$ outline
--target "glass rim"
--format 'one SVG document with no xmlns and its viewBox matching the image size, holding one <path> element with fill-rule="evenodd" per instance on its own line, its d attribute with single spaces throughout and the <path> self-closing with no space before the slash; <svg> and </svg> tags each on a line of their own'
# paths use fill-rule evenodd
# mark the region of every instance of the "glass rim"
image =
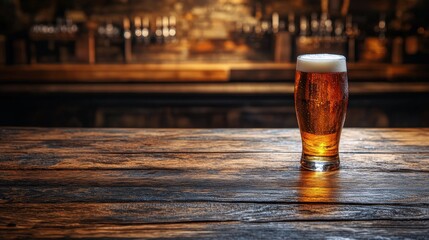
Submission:
<svg viewBox="0 0 429 240">
<path fill-rule="evenodd" d="M 319 53 L 317 54 L 303 54 L 298 56 L 297 59 L 301 60 L 318 61 L 329 61 L 342 60 L 346 60 L 346 57 L 343 55 L 337 54 L 323 53 Z M 326 56 L 328 58 L 323 58 L 322 56 Z M 315 58 L 312 58 L 313 57 Z M 332 58 L 329 58 L 330 57 Z"/>
<path fill-rule="evenodd" d="M 298 55 L 296 65 L 296 70 L 302 72 L 318 72 L 322 73 L 339 72 L 347 72 L 347 66 L 346 57 L 342 55 L 334 54 L 306 54 L 302 55 Z"/>
</svg>

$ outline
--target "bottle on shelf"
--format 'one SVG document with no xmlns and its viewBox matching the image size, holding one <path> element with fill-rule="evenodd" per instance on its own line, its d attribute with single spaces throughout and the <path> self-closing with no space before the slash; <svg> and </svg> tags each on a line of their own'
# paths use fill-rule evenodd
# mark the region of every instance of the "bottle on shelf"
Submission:
<svg viewBox="0 0 429 240">
<path fill-rule="evenodd" d="M 381 13 L 378 21 L 371 31 L 367 33 L 367 35 L 364 40 L 362 46 L 361 54 L 360 55 L 359 60 L 365 62 L 390 62 L 389 53 L 389 39 L 386 38 L 387 31 L 386 16 L 385 14 Z"/>
<path fill-rule="evenodd" d="M 275 35 L 274 54 L 274 62 L 293 62 L 295 47 L 295 34 L 296 30 L 295 25 L 294 15 L 290 14 L 290 16 L 288 16 L 288 20 L 287 24 L 283 21 L 282 21 L 277 13 L 272 15 L 273 29 L 277 29 L 278 24 L 278 31 Z"/>
</svg>

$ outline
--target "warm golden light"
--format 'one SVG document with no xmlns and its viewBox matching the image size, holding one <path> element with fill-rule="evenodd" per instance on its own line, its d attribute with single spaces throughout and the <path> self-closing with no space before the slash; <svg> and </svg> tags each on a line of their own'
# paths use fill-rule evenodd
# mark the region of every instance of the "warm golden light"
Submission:
<svg viewBox="0 0 429 240">
<path fill-rule="evenodd" d="M 298 190 L 298 200 L 300 203 L 311 202 L 333 202 L 338 198 L 337 194 L 339 187 L 337 183 L 338 177 L 338 172 L 317 172 L 301 170 L 300 174 Z"/>
<path fill-rule="evenodd" d="M 328 216 L 337 210 L 337 206 L 329 204 L 340 201 L 338 199 L 338 195 L 340 188 L 337 183 L 338 172 L 317 172 L 302 170 L 300 173 L 298 191 L 298 203 L 299 201 L 298 212 L 304 217 L 313 217 L 316 215 L 320 217 L 324 216 Z"/>
</svg>

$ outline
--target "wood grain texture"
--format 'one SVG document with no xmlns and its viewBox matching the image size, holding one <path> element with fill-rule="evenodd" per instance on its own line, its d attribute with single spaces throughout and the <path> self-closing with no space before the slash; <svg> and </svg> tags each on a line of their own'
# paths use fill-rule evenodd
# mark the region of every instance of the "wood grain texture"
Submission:
<svg viewBox="0 0 429 240">
<path fill-rule="evenodd" d="M 254 153 L 267 152 L 301 153 L 299 130 L 295 129 L 275 129 L 263 130 L 259 129 L 229 130 L 226 135 L 223 130 L 180 129 L 172 131 L 168 129 L 155 129 L 139 130 L 135 129 L 121 130 L 100 129 L 96 130 L 71 129 L 65 130 L 55 129 L 49 130 L 37 129 L 21 130 L 13 129 L 2 130 L 0 139 L 5 141 L 0 141 L 0 151 L 4 153 L 69 153 L 78 149 L 80 153 L 90 154 L 109 153 L 136 153 L 159 152 L 167 153 L 172 152 L 197 152 L 218 153 L 237 152 L 241 153 L 250 152 Z M 393 152 L 398 153 L 429 153 L 429 147 L 426 141 L 429 137 L 429 129 L 423 129 L 408 130 L 394 129 L 368 130 L 364 132 L 359 129 L 344 129 L 340 146 L 341 152 L 348 153 L 366 152 L 377 153 Z M 10 144 L 11 140 L 15 144 Z"/>
<path fill-rule="evenodd" d="M 25 128 L 7 127 L 5 128 L 0 128 L 0 140 L 16 141 L 63 140 L 118 140 L 129 141 L 141 139 L 145 137 L 155 137 L 160 138 L 171 137 L 175 137 L 179 139 L 197 139 L 201 141 L 215 139 L 233 138 L 242 141 L 250 138 L 261 139 L 269 139 L 281 137 L 299 137 L 299 129 L 123 129 L 101 128 L 97 129 L 91 128 L 70 128 L 66 129 L 56 128 Z M 357 141 L 364 143 L 369 140 L 395 142 L 410 141 L 423 146 L 428 146 L 429 142 L 421 141 L 429 137 L 429 128 L 378 128 L 374 129 L 350 128 L 344 128 L 342 134 L 342 140 Z M 294 141 L 300 141 L 299 138 Z"/>
<path fill-rule="evenodd" d="M 109 153 L 91 154 L 69 153 L 56 153 L 30 152 L 28 153 L 4 153 L 0 155 L 0 170 L 64 170 L 68 169 L 73 170 L 116 170 L 132 169 L 151 170 L 169 169 L 174 170 L 215 170 L 219 171 L 226 170 L 238 170 L 265 169 L 285 171 L 287 169 L 296 171 L 299 167 L 298 162 L 302 154 L 298 153 L 213 153 L 209 154 L 205 153 L 153 153 L 135 154 Z M 341 153 L 341 169 L 353 169 L 390 172 L 411 171 L 429 171 L 429 153 L 397 153 L 393 154 L 385 153 Z"/>
<path fill-rule="evenodd" d="M 127 171 L 55 171 L 55 173 L 47 173 L 36 171 L 12 173 L 1 172 L 5 175 L 0 186 L 0 202 L 7 203 L 44 203 L 67 202 L 110 202 L 175 201 L 196 201 L 289 203 L 312 202 L 356 204 L 376 204 L 419 205 L 424 204 L 429 205 L 429 187 L 427 174 L 409 173 L 390 173 L 362 172 L 342 173 L 329 175 L 309 174 L 287 169 L 283 171 L 248 171 L 227 173 L 215 171 L 196 172 L 176 171 L 143 170 Z M 48 198 L 42 197 L 46 194 Z"/>
<path fill-rule="evenodd" d="M 375 205 L 369 206 L 318 204 L 313 203 L 305 204 L 277 204 L 243 203 L 196 202 L 180 203 L 168 203 L 150 202 L 148 203 L 134 203 L 76 204 L 6 204 L 0 205 L 0 210 L 3 214 L 0 218 L 0 225 L 4 226 L 12 223 L 19 227 L 48 227 L 52 221 L 56 224 L 67 225 L 75 223 L 85 225 L 89 223 L 96 224 L 127 224 L 162 223 L 219 222 L 282 222 L 305 221 L 353 221 L 357 219 L 362 221 L 373 220 L 422 220 L 429 220 L 429 211 L 428 207 L 406 206 L 392 206 L 388 205 L 380 206 Z"/>
<path fill-rule="evenodd" d="M 84 239 L 140 239 L 144 238 L 153 239 L 233 239 L 301 239 L 305 238 L 340 239 L 425 239 L 429 232 L 429 226 L 428 221 L 385 221 L 328 221 L 292 222 L 249 223 L 235 222 L 207 222 L 185 223 L 159 224 L 98 224 L 70 225 L 66 227 L 59 225 L 52 224 L 48 227 L 22 228 L 10 227 L 1 229 L 3 234 L 4 239 L 14 239 L 19 238 L 23 239 L 34 238 L 40 239 L 55 238 Z"/>
<path fill-rule="evenodd" d="M 429 129 L 345 129 L 342 136 L 341 169 L 335 172 L 323 173 L 300 171 L 299 164 L 301 147 L 298 129 L 80 129 L 0 128 L 0 239 L 33 238 L 175 238 L 294 239 L 313 238 L 336 239 L 340 238 L 363 239 L 373 238 L 386 239 L 425 239 L 429 234 Z"/>
</svg>

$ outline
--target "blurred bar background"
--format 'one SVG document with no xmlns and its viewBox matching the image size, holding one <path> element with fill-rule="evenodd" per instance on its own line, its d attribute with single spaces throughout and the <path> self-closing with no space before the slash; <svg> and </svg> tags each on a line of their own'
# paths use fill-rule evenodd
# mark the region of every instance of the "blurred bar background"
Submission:
<svg viewBox="0 0 429 240">
<path fill-rule="evenodd" d="M 295 59 L 299 54 L 328 52 L 345 55 L 348 60 L 350 99 L 346 127 L 429 127 L 429 1 L 421 0 L 178 0 L 97 0 L 93 1 L 75 0 L 0 0 L 0 125 L 10 126 L 81 127 L 291 127 L 297 127 L 293 99 L 293 89 L 295 73 Z"/>
</svg>

